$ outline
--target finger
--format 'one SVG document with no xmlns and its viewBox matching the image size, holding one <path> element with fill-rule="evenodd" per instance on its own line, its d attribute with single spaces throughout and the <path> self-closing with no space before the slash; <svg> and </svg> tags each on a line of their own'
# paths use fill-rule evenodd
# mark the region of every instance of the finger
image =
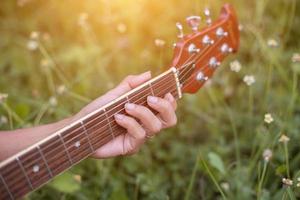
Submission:
<svg viewBox="0 0 300 200">
<path fill-rule="evenodd" d="M 164 98 L 165 99 L 170 102 L 174 110 L 178 109 L 177 108 L 177 103 L 175 99 L 171 93 L 167 93 Z"/>
<path fill-rule="evenodd" d="M 151 78 L 151 72 L 149 71 L 146 72 L 142 74 L 136 75 L 130 75 L 125 78 L 117 87 L 111 90 L 108 94 L 113 95 L 117 97 L 127 92 L 143 83 L 147 81 Z"/>
<path fill-rule="evenodd" d="M 125 134 L 123 144 L 123 150 L 122 154 L 124 155 L 127 154 L 131 154 L 137 152 L 142 144 L 144 143 L 146 134 L 145 130 L 142 127 L 136 120 L 131 117 L 120 114 L 116 114 L 115 117 L 116 122 L 121 126 L 126 129 L 127 129 L 128 134 Z"/>
<path fill-rule="evenodd" d="M 174 109 L 172 105 L 168 100 L 164 99 L 158 97 L 148 96 L 147 101 L 149 106 L 155 110 L 159 112 L 160 117 L 162 118 L 164 127 L 169 127 L 174 126 L 177 122 L 177 118 Z"/>
<path fill-rule="evenodd" d="M 129 103 L 124 105 L 127 113 L 136 118 L 139 119 L 148 131 L 149 132 L 153 135 L 153 133 L 156 133 L 160 131 L 162 127 L 162 124 L 160 120 L 147 108 L 146 107 L 134 104 Z"/>
<path fill-rule="evenodd" d="M 138 140 L 143 140 L 145 137 L 145 131 L 142 127 L 134 118 L 124 115 L 120 114 L 116 114 L 115 117 L 116 122 L 121 126 L 126 129 L 127 129 L 128 133 L 134 138 Z"/>
</svg>

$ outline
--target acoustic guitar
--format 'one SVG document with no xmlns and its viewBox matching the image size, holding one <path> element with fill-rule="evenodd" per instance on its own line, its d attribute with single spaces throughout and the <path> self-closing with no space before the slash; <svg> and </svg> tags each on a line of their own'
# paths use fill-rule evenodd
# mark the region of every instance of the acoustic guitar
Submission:
<svg viewBox="0 0 300 200">
<path fill-rule="evenodd" d="M 0 199 L 18 199 L 30 192 L 39 188 L 55 177 L 86 158 L 92 154 L 95 150 L 121 134 L 125 134 L 126 130 L 118 125 L 113 118 L 116 113 L 125 114 L 124 107 L 125 103 L 131 102 L 137 104 L 147 106 L 146 99 L 148 95 L 162 97 L 167 93 L 171 93 L 177 100 L 181 98 L 183 93 L 194 93 L 200 89 L 206 81 L 210 78 L 221 63 L 229 54 L 236 52 L 239 46 L 239 29 L 236 15 L 232 6 L 226 3 L 222 8 L 219 18 L 213 22 L 210 16 L 210 12 L 207 8 L 204 12 L 206 19 L 206 25 L 200 32 L 198 29 L 201 17 L 197 16 L 191 16 L 186 19 L 187 23 L 192 29 L 191 33 L 183 35 L 183 25 L 179 23 L 175 24 L 179 31 L 178 38 L 178 42 L 174 44 L 174 55 L 171 66 L 168 70 L 109 103 L 103 107 L 99 108 L 73 123 L 55 132 L 46 138 L 5 160 L 0 163 Z"/>
</svg>

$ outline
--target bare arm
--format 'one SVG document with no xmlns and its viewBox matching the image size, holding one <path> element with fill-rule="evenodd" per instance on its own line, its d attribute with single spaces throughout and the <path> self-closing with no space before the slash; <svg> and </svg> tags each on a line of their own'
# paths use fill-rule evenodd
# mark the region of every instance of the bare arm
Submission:
<svg viewBox="0 0 300 200">
<path fill-rule="evenodd" d="M 140 146 L 144 143 L 146 136 L 151 136 L 159 132 L 162 128 L 166 128 L 175 125 L 177 120 L 175 114 L 176 102 L 170 93 L 163 98 L 153 97 L 148 97 L 148 105 L 160 113 L 156 116 L 146 107 L 133 104 L 126 104 L 125 109 L 128 115 L 116 115 L 115 118 L 117 123 L 121 126 L 127 129 L 128 133 L 117 137 L 100 148 L 95 153 L 92 157 L 99 158 L 104 158 L 135 153 L 139 150 Z M 0 161 L 13 155 L 31 145 L 52 134 L 56 131 L 84 116 L 94 110 L 104 105 L 141 84 L 151 78 L 151 74 L 147 72 L 143 74 L 134 76 L 129 76 L 122 81 L 119 85 L 83 108 L 80 112 L 73 116 L 65 119 L 58 122 L 31 128 L 27 128 L 10 131 L 0 131 Z M 143 126 L 138 123 L 136 119 L 142 122 Z"/>
</svg>

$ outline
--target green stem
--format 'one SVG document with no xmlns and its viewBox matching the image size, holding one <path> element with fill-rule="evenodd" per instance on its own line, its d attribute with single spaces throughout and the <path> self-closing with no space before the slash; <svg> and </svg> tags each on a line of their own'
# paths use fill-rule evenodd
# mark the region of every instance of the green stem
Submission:
<svg viewBox="0 0 300 200">
<path fill-rule="evenodd" d="M 239 169 L 240 169 L 241 161 L 240 155 L 240 151 L 238 137 L 236 127 L 236 125 L 233 119 L 233 117 L 229 108 L 226 106 L 227 113 L 228 113 L 231 125 L 231 126 L 234 136 L 235 151 L 237 163 Z"/>
<path fill-rule="evenodd" d="M 292 187 L 288 187 L 287 189 L 287 193 L 290 199 L 291 200 L 296 200 L 295 194 L 294 193 L 291 188 Z"/>
<path fill-rule="evenodd" d="M 290 178 L 290 174 L 289 163 L 289 158 L 288 151 L 287 142 L 285 142 L 284 145 L 285 158 L 286 162 L 287 173 L 287 177 Z"/>
<path fill-rule="evenodd" d="M 193 186 L 195 181 L 196 174 L 198 167 L 199 160 L 200 158 L 200 154 L 198 154 L 193 170 L 192 175 L 190 179 L 190 180 L 187 191 L 185 195 L 185 196 L 184 200 L 188 200 L 190 199 L 190 195 L 192 191 Z"/>
<path fill-rule="evenodd" d="M 265 176 L 267 170 L 268 162 L 266 161 L 264 161 L 263 171 L 259 182 L 257 194 L 257 199 L 260 199 L 261 195 L 261 193 L 262 189 Z"/>
<path fill-rule="evenodd" d="M 202 163 L 205 168 L 205 169 L 209 175 L 215 185 L 222 196 L 223 199 L 227 200 L 227 198 L 224 193 L 217 181 L 212 173 L 209 168 L 205 161 L 203 160 L 201 156 L 200 155 L 200 159 Z"/>
</svg>

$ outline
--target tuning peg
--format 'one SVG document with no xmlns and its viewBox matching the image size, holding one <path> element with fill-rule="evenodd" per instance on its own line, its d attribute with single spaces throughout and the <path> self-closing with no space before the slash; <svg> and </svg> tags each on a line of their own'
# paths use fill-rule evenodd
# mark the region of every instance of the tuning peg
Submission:
<svg viewBox="0 0 300 200">
<path fill-rule="evenodd" d="M 199 16 L 190 16 L 186 18 L 187 23 L 191 28 L 194 32 L 197 32 L 198 31 L 198 27 L 200 23 L 201 19 L 201 17 Z"/>
<path fill-rule="evenodd" d="M 208 77 L 204 75 L 204 73 L 200 71 L 201 72 L 198 72 L 196 76 L 196 80 L 200 82 L 207 81 L 208 79 Z"/>
<path fill-rule="evenodd" d="M 210 45 L 214 44 L 214 40 L 213 40 L 207 35 L 205 35 L 202 40 L 202 43 L 205 45 Z"/>
<path fill-rule="evenodd" d="M 191 43 L 188 48 L 188 51 L 190 54 L 195 53 L 199 53 L 200 51 L 200 49 L 196 47 L 196 45 L 192 43 Z"/>
<path fill-rule="evenodd" d="M 228 32 L 226 32 L 222 29 L 224 28 L 219 27 L 218 29 L 217 27 L 216 34 L 219 38 L 220 37 L 227 36 L 228 34 Z"/>
<path fill-rule="evenodd" d="M 222 44 L 222 45 L 220 49 L 223 54 L 230 53 L 232 53 L 233 49 L 230 47 L 229 46 L 227 43 L 226 43 Z"/>
<path fill-rule="evenodd" d="M 206 23 L 207 25 L 211 25 L 212 23 L 212 21 L 210 12 L 211 11 L 207 8 L 204 9 L 204 14 L 206 17 Z"/>
<path fill-rule="evenodd" d="M 183 27 L 181 23 L 177 22 L 176 24 L 177 30 L 178 28 L 179 34 L 176 36 L 179 38 L 183 38 L 184 34 L 183 36 Z"/>
<path fill-rule="evenodd" d="M 217 57 L 211 57 L 209 61 L 209 66 L 212 66 L 210 67 L 215 68 L 219 66 L 220 64 L 219 60 L 218 62 L 216 58 Z"/>
</svg>

